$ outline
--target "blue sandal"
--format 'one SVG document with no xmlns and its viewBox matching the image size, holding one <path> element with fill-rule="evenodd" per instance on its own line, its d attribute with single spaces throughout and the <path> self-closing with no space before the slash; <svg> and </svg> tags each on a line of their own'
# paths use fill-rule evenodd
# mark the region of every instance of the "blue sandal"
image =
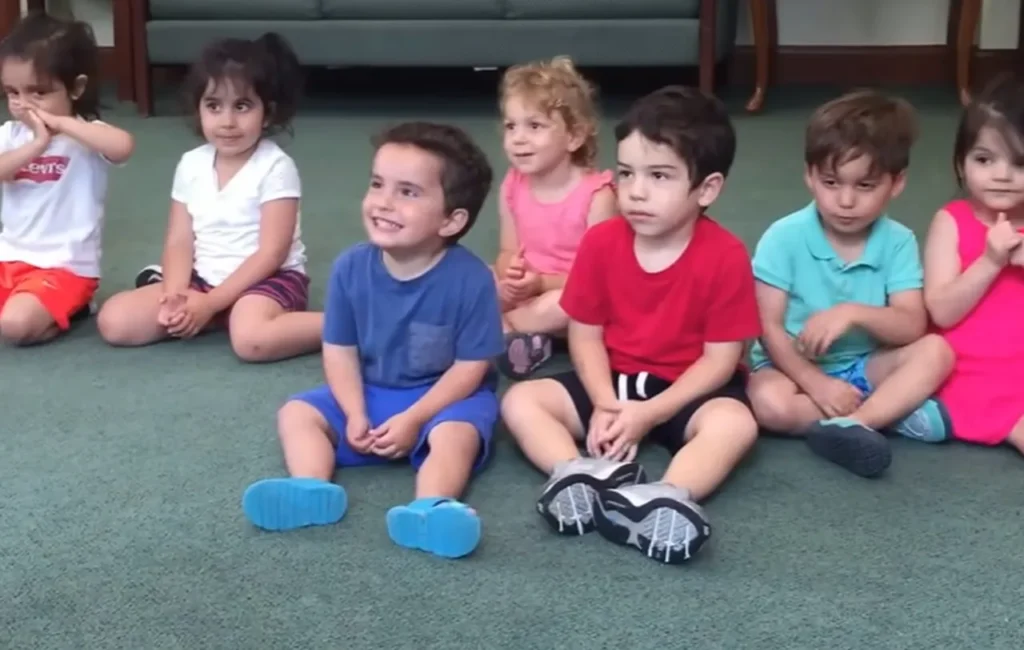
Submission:
<svg viewBox="0 0 1024 650">
<path fill-rule="evenodd" d="M 252 524 L 260 528 L 272 531 L 286 531 L 304 527 L 333 524 L 341 520 L 347 509 L 347 496 L 343 488 L 336 484 L 318 479 L 306 478 L 280 478 L 257 481 L 247 488 L 242 499 L 243 511 Z"/>
<path fill-rule="evenodd" d="M 481 532 L 480 520 L 475 511 L 466 505 L 453 499 L 430 497 L 415 500 L 408 504 L 391 508 L 386 517 L 388 533 L 392 541 L 401 547 L 424 551 L 445 558 L 460 558 L 473 552 L 479 543 Z"/>
</svg>

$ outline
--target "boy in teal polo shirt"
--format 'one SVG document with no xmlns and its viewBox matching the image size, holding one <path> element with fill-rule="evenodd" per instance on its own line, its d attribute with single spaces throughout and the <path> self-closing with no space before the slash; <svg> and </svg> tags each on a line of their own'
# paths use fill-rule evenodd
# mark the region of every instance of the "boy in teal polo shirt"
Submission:
<svg viewBox="0 0 1024 650">
<path fill-rule="evenodd" d="M 950 436 L 948 417 L 940 403 L 930 398 L 952 369 L 953 353 L 939 336 L 926 333 L 928 320 L 923 300 L 923 273 L 915 234 L 885 215 L 887 204 L 903 190 L 916 129 L 913 109 L 906 103 L 868 90 L 845 95 L 820 107 L 811 118 L 805 137 L 805 180 L 814 200 L 810 205 L 775 222 L 758 242 L 753 262 L 763 334 L 751 351 L 751 375 L 748 391 L 760 427 L 776 433 L 805 436 L 811 450 L 861 476 L 876 477 L 890 465 L 891 453 L 887 439 L 879 432 L 887 430 L 927 442 L 941 442 Z"/>
</svg>

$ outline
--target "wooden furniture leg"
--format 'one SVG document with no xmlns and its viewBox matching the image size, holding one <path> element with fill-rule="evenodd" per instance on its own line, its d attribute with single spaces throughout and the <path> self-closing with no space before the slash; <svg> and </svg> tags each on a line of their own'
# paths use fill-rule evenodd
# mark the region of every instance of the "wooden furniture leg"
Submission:
<svg viewBox="0 0 1024 650">
<path fill-rule="evenodd" d="M 717 0 L 701 0 L 699 11 L 699 88 L 708 95 L 714 94 L 715 80 L 717 26 Z"/>
<path fill-rule="evenodd" d="M 116 66 L 117 97 L 121 101 L 136 101 L 133 61 L 134 61 L 131 13 L 132 8 L 130 0 L 113 0 L 113 23 L 114 55 Z"/>
<path fill-rule="evenodd" d="M 148 57 L 148 50 L 146 34 L 146 23 L 148 19 L 148 0 L 126 0 L 130 3 L 131 45 L 131 50 L 135 95 L 135 99 L 139 113 L 147 117 L 153 114 L 152 77 L 152 72 Z"/>
<path fill-rule="evenodd" d="M 775 12 L 775 0 L 749 0 L 756 70 L 755 77 L 755 90 L 746 105 L 747 112 L 759 112 L 763 106 L 766 92 L 770 81 L 770 69 L 777 37 L 773 28 L 773 23 L 777 23 Z"/>
<path fill-rule="evenodd" d="M 958 15 L 956 19 L 957 28 L 956 49 L 956 83 L 961 104 L 967 104 L 970 100 L 970 65 L 979 21 L 982 7 L 982 0 L 960 0 Z"/>
<path fill-rule="evenodd" d="M 21 18 L 20 3 L 16 1 L 0 2 L 0 33 L 0 37 L 5 37 L 13 28 Z"/>
</svg>

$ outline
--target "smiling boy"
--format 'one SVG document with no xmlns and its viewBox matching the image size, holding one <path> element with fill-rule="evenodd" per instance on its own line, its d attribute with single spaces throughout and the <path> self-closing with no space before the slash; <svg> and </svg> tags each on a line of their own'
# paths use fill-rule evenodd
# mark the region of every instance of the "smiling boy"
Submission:
<svg viewBox="0 0 1024 650">
<path fill-rule="evenodd" d="M 750 397 L 760 425 L 777 434 L 804 436 L 813 451 L 863 477 L 878 476 L 891 462 L 889 443 L 879 431 L 887 428 L 913 439 L 938 442 L 948 438 L 948 418 L 940 403 L 929 398 L 950 373 L 953 355 L 940 336 L 926 335 L 927 317 L 922 293 L 923 275 L 915 234 L 885 215 L 889 202 L 903 191 L 916 128 L 913 110 L 905 101 L 891 99 L 870 90 L 848 94 L 819 107 L 807 126 L 805 150 L 805 180 L 814 200 L 808 206 L 773 223 L 756 247 L 753 264 L 764 334 L 751 351 Z"/>
<path fill-rule="evenodd" d="M 745 343 L 760 333 L 750 260 L 742 242 L 703 213 L 720 195 L 735 154 L 735 132 L 723 105 L 692 88 L 666 87 L 637 101 L 617 127 L 619 216 L 594 226 L 585 235 L 560 300 L 570 319 L 569 344 L 575 371 L 512 386 L 502 402 L 502 416 L 523 451 L 536 466 L 550 476 L 537 505 L 541 514 L 558 533 L 577 535 L 596 529 L 607 539 L 641 550 L 646 556 L 668 564 L 688 561 L 707 540 L 712 530 L 698 502 L 714 492 L 756 441 L 756 424 L 748 405 L 741 362 Z M 647 438 L 672 452 L 673 459 L 661 482 L 645 483 L 645 471 L 633 461 L 638 445 Z M 580 458 L 579 443 L 584 443 L 590 458 Z"/>
<path fill-rule="evenodd" d="M 245 513 L 256 526 L 273 531 L 335 523 L 345 514 L 348 499 L 342 487 L 331 482 L 335 468 L 384 464 L 405 458 L 416 470 L 416 501 L 390 509 L 385 523 L 394 543 L 448 557 L 461 557 L 474 551 L 481 535 L 478 514 L 458 500 L 473 472 L 485 464 L 498 411 L 492 360 L 504 349 L 497 292 L 486 263 L 456 243 L 474 224 L 491 186 L 492 171 L 485 156 L 464 132 L 454 127 L 427 123 L 405 123 L 378 135 L 370 182 L 362 204 L 362 221 L 370 239 L 343 252 L 335 262 L 329 281 L 323 328 L 324 385 L 292 397 L 278 412 L 278 430 L 290 478 L 264 480 L 249 486 L 242 500 Z"/>
</svg>

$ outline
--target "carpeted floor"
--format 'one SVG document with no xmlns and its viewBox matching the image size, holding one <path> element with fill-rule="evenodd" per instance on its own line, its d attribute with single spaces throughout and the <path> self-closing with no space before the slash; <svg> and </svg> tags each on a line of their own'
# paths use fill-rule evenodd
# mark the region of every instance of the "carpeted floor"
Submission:
<svg viewBox="0 0 1024 650">
<path fill-rule="evenodd" d="M 1008 451 L 952 445 L 932 447 L 896 440 L 892 470 L 882 480 L 864 481 L 814 458 L 801 442 L 766 440 L 707 507 L 716 532 L 700 559 L 683 567 L 664 567 L 597 537 L 563 539 L 550 532 L 532 507 L 543 477 L 531 470 L 502 433 L 494 462 L 466 497 L 482 514 L 486 536 L 477 554 L 461 562 L 444 561 L 391 546 L 383 526 L 386 508 L 410 499 L 413 476 L 406 467 L 341 472 L 352 505 L 346 519 L 335 527 L 285 534 L 265 534 L 250 527 L 240 514 L 240 495 L 250 481 L 283 472 L 274 431 L 274 411 L 290 393 L 321 381 L 317 356 L 263 367 L 237 363 L 221 335 L 129 351 L 106 348 L 90 322 L 53 345 L 27 350 L 0 348 L 0 414 L 0 648 L 29 649 L 476 648 L 1018 648 L 1023 644 L 1021 512 L 1024 461 Z M 318 305 L 333 256 L 362 236 L 357 213 L 369 163 L 368 134 L 390 121 L 413 118 L 452 120 L 476 134 L 503 174 L 494 99 L 477 91 L 446 100 L 399 90 L 310 99 L 288 147 L 298 162 L 304 182 L 304 226 Z M 178 156 L 195 142 L 167 99 L 158 117 L 142 121 L 125 105 L 106 115 L 138 135 L 136 158 L 111 178 L 102 298 L 129 286 L 136 270 L 159 257 L 172 175 Z M 739 134 L 739 155 L 727 191 L 712 213 L 752 245 L 769 222 L 807 201 L 800 172 L 804 118 L 830 90 L 774 91 L 765 114 L 753 117 L 742 114 L 742 96 L 729 96 Z M 918 90 L 909 94 L 921 111 L 923 138 L 915 150 L 908 192 L 894 204 L 894 214 L 922 233 L 932 212 L 955 193 L 949 163 L 957 107 L 949 90 Z M 467 243 L 485 257 L 495 253 L 497 223 L 491 203 Z M 625 98 L 608 98 L 601 160 L 613 161 L 611 126 Z M 647 450 L 641 459 L 656 473 L 668 462 L 658 450 Z"/>
</svg>

